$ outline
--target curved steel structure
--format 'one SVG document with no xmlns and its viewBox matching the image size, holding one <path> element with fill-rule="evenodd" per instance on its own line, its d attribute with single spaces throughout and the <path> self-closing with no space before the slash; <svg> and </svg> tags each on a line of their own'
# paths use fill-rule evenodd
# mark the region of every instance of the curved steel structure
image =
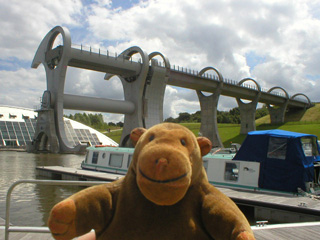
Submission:
<svg viewBox="0 0 320 240">
<path fill-rule="evenodd" d="M 216 89 L 216 91 L 209 96 L 206 96 L 199 90 L 196 91 L 199 99 L 201 110 L 201 120 L 200 133 L 210 139 L 214 147 L 223 147 L 223 144 L 220 138 L 218 131 L 217 114 L 217 110 L 218 102 L 221 92 L 223 85 L 223 77 L 221 73 L 217 69 L 213 67 L 207 67 L 202 69 L 199 73 L 200 77 L 208 71 L 213 70 L 218 76 L 219 83 Z"/>
<path fill-rule="evenodd" d="M 286 98 L 289 99 L 289 95 L 287 91 L 283 88 L 279 86 L 277 86 L 270 88 L 267 92 L 267 93 L 271 93 L 273 90 L 278 89 L 282 90 L 285 94 Z"/>
<path fill-rule="evenodd" d="M 259 92 L 257 96 L 255 96 L 254 100 L 260 100 L 258 99 L 257 98 L 259 94 L 259 98 L 261 93 L 261 88 L 257 81 L 251 78 L 245 78 L 241 80 L 238 82 L 238 85 L 241 86 L 244 82 L 249 81 L 255 82 L 253 83 L 257 86 L 258 92 Z M 243 102 L 239 96 L 238 98 L 236 99 L 240 101 Z M 246 104 L 248 103 L 243 103 Z"/>
<path fill-rule="evenodd" d="M 305 107 L 307 108 L 312 106 L 312 102 L 310 101 L 309 96 L 308 98 L 305 94 L 301 93 L 297 93 L 297 94 L 292 95 L 290 99 L 292 100 L 296 98 L 294 97 L 301 96 L 302 96 L 306 98 L 308 102 L 308 106 Z"/>
<path fill-rule="evenodd" d="M 64 127 L 63 114 L 63 109 L 73 109 L 87 111 L 109 112 L 125 114 L 123 133 L 121 139 L 121 145 L 131 145 L 127 140 L 131 130 L 136 127 L 149 127 L 163 121 L 163 101 L 166 84 L 196 90 L 200 102 L 202 118 L 201 127 L 201 133 L 212 140 L 214 146 L 222 146 L 218 132 L 216 115 L 218 102 L 220 95 L 230 96 L 236 98 L 240 109 L 241 117 L 241 134 L 255 129 L 254 119 L 256 107 L 258 102 L 279 106 L 278 108 L 298 108 L 302 109 L 312 106 L 310 99 L 304 94 L 300 93 L 293 95 L 290 99 L 287 92 L 281 87 L 273 87 L 267 92 L 263 92 L 258 82 L 251 78 L 246 78 L 237 83 L 223 78 L 221 73 L 214 67 L 203 68 L 198 74 L 190 70 L 184 72 L 185 68 L 171 69 L 169 59 L 160 52 L 153 52 L 148 54 L 136 45 L 125 50 L 118 56 L 112 56 L 95 52 L 72 47 L 70 34 L 67 28 L 57 26 L 46 35 L 40 44 L 31 66 L 36 69 L 42 62 L 46 72 L 47 88 L 43 95 L 41 108 L 39 114 L 34 140 L 37 146 L 46 144 L 50 147 L 52 152 L 77 152 L 85 147 L 80 144 L 75 147 L 70 145 L 67 139 Z M 124 94 L 124 101 L 65 94 L 64 90 L 67 66 L 103 72 L 106 80 L 115 75 L 119 77 L 123 86 Z M 205 73 L 210 70 L 214 71 L 218 76 L 218 81 L 206 77 Z M 274 89 L 280 89 L 285 92 L 286 98 L 271 93 Z M 247 81 L 253 81 L 256 86 L 255 90 L 242 85 Z M 55 40 L 61 34 L 63 44 L 54 48 Z M 138 62 L 132 60 L 132 56 L 138 53 L 142 59 Z M 161 57 L 164 63 L 164 67 L 158 64 L 156 57 Z M 307 99 L 308 103 L 294 98 L 300 95 Z M 242 98 L 251 101 L 250 103 L 243 103 Z M 203 92 L 213 93 L 209 96 L 205 96 Z M 271 116 L 273 110 L 269 109 Z"/>
<path fill-rule="evenodd" d="M 81 150 L 81 145 L 74 147 L 70 146 L 67 139 L 64 128 L 63 114 L 64 104 L 64 91 L 66 72 L 71 53 L 71 37 L 68 29 L 59 26 L 52 29 L 45 37 L 41 43 L 36 53 L 31 67 L 37 68 L 41 62 L 45 68 L 47 79 L 47 86 L 46 97 L 49 103 L 47 103 L 54 112 L 53 116 L 50 117 L 50 121 L 54 121 L 54 125 L 58 140 L 60 146 L 52 146 L 54 152 L 62 151 L 63 152 L 77 152 Z M 63 46 L 60 46 L 54 50 L 52 49 L 54 42 L 59 34 L 62 34 Z M 52 137 L 53 133 L 50 133 L 50 128 L 45 128 L 44 131 L 47 135 Z M 37 139 L 38 135 L 33 138 Z M 41 134 L 41 131 L 36 134 Z"/>
<path fill-rule="evenodd" d="M 241 134 L 245 134 L 249 132 L 249 131 L 253 131 L 256 130 L 255 123 L 255 118 L 256 108 L 259 101 L 259 99 L 261 95 L 261 88 L 259 84 L 254 79 L 250 78 L 243 78 L 238 84 L 240 87 L 245 81 L 250 81 L 254 82 L 257 87 L 257 92 L 254 98 L 250 103 L 245 103 L 238 97 L 236 98 L 240 111 L 241 124 L 240 131 Z"/>
<path fill-rule="evenodd" d="M 159 56 L 162 58 L 166 69 L 170 70 L 170 63 L 168 58 L 161 53 L 159 52 L 153 52 L 149 54 L 149 60 L 152 60 L 154 57 Z"/>
<path fill-rule="evenodd" d="M 267 93 L 271 93 L 273 90 L 277 89 L 282 90 L 285 94 L 285 100 L 283 104 L 276 107 L 273 107 L 269 104 L 267 104 L 267 106 L 270 116 L 270 120 L 272 124 L 277 124 L 282 123 L 284 122 L 285 114 L 286 113 L 289 100 L 289 95 L 287 91 L 283 88 L 278 86 L 277 86 L 270 88 L 267 92 Z"/>
<path fill-rule="evenodd" d="M 123 77 L 119 76 L 123 86 L 125 100 L 132 102 L 135 106 L 135 112 L 132 114 L 125 114 L 123 131 L 128 134 L 123 134 L 121 140 L 121 145 L 127 144 L 124 141 L 133 128 L 141 126 L 144 126 L 143 112 L 144 108 L 144 102 L 142 97 L 136 97 L 138 96 L 142 96 L 144 89 L 149 67 L 149 58 L 147 53 L 140 48 L 136 46 L 129 48 L 122 52 L 119 57 L 123 56 L 124 59 L 128 60 L 135 54 L 139 53 L 142 59 L 141 68 L 140 72 L 136 76 Z"/>
<path fill-rule="evenodd" d="M 206 67 L 201 70 L 198 75 L 201 76 L 207 72 L 207 71 L 211 70 L 215 71 L 218 76 L 218 78 L 219 82 L 223 83 L 224 82 L 222 74 L 219 72 L 217 68 L 209 66 L 210 67 Z"/>
<path fill-rule="evenodd" d="M 151 63 L 151 70 L 149 72 L 145 86 L 143 98 L 145 107 L 144 118 L 144 125 L 147 129 L 154 125 L 163 121 L 163 109 L 164 95 L 170 72 L 170 63 L 168 58 L 164 55 L 158 52 L 153 52 L 149 54 L 149 60 Z M 164 68 L 158 65 L 157 61 L 152 58 L 159 56 L 163 59 L 164 64 Z"/>
</svg>

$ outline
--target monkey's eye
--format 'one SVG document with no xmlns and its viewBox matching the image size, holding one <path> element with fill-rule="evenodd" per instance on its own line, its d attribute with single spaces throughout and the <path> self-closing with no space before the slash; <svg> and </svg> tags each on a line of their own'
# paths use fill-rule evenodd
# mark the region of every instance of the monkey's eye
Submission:
<svg viewBox="0 0 320 240">
<path fill-rule="evenodd" d="M 186 146 L 186 141 L 183 139 L 180 140 L 180 141 L 183 146 Z"/>
<path fill-rule="evenodd" d="M 149 137 L 149 141 L 151 142 L 155 137 L 156 136 L 152 135 Z"/>
</svg>

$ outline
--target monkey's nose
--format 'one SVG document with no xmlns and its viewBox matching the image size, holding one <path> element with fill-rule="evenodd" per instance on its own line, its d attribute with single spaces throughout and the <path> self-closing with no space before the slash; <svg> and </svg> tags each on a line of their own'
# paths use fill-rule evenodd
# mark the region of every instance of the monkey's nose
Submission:
<svg viewBox="0 0 320 240">
<path fill-rule="evenodd" d="M 165 158 L 159 158 L 161 159 L 157 159 L 155 160 L 156 168 L 156 176 L 159 177 L 165 172 L 167 167 L 169 163 L 167 159 Z"/>
</svg>

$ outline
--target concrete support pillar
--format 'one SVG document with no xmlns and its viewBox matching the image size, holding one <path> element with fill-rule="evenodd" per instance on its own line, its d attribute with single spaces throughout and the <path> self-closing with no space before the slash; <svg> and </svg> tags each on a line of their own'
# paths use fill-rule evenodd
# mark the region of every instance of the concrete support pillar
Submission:
<svg viewBox="0 0 320 240">
<path fill-rule="evenodd" d="M 170 68 L 170 64 L 168 59 L 162 54 L 158 52 L 154 52 L 149 55 L 149 61 L 151 61 L 151 68 L 150 68 L 145 86 L 144 97 L 143 95 L 144 103 L 144 125 L 147 129 L 163 121 L 163 104 L 166 85 L 169 77 Z M 160 66 L 159 67 L 159 63 L 156 59 L 152 59 L 157 56 L 160 56 L 164 63 L 164 67 Z"/>
<path fill-rule="evenodd" d="M 127 77 L 119 76 L 123 86 L 124 93 L 124 97 L 125 101 L 132 102 L 135 106 L 135 111 L 130 114 L 125 114 L 124 121 L 122 136 L 120 142 L 120 146 L 131 146 L 127 145 L 129 137 L 131 130 L 137 127 L 144 127 L 143 116 L 143 107 L 144 109 L 143 100 L 143 94 L 149 67 L 149 59 L 148 54 L 138 47 L 131 47 L 122 52 L 118 57 L 124 59 L 129 60 L 134 54 L 139 53 L 141 58 L 142 64 L 141 70 L 139 74 L 135 76 Z M 112 75 L 106 73 L 105 79 L 108 80 Z"/>
<path fill-rule="evenodd" d="M 284 123 L 285 115 L 287 108 L 287 107 L 289 100 L 289 96 L 286 90 L 281 87 L 274 87 L 270 89 L 269 88 L 268 93 L 271 93 L 274 89 L 278 89 L 282 90 L 285 94 L 286 98 L 283 104 L 279 106 L 273 106 L 273 107 L 269 104 L 267 104 L 268 112 L 269 110 L 271 124 L 277 124 Z"/>
<path fill-rule="evenodd" d="M 54 124 L 55 131 L 49 131 L 48 139 L 58 139 L 59 145 L 59 152 L 65 152 L 63 153 L 85 151 L 85 146 L 80 144 L 74 147 L 69 144 L 65 133 L 63 115 L 63 104 L 64 88 L 67 68 L 71 53 L 71 37 L 68 29 L 61 27 L 55 27 L 47 34 L 40 44 L 32 63 L 32 68 L 37 68 L 42 63 L 46 71 L 47 85 L 47 90 L 44 94 L 44 98 L 47 98 L 47 110 L 53 110 L 54 116 L 54 121 L 51 119 L 47 124 Z M 63 44 L 53 50 L 53 46 L 56 39 L 59 34 L 62 36 Z M 35 134 L 39 134 L 39 132 L 35 132 Z"/>
<path fill-rule="evenodd" d="M 39 111 L 38 112 L 38 117 L 33 141 L 31 144 L 32 148 L 31 152 L 35 152 L 39 151 L 46 150 L 52 153 L 59 153 L 60 151 L 59 142 L 56 134 L 54 110 L 52 109 L 44 109 Z M 43 149 L 44 144 L 48 146 L 48 149 Z M 44 141 L 48 141 L 49 142 L 44 142 Z"/>
<path fill-rule="evenodd" d="M 36 152 L 45 150 L 52 153 L 59 153 L 60 151 L 59 141 L 56 132 L 55 117 L 54 110 L 50 106 L 50 91 L 45 91 L 42 97 L 42 101 L 41 110 L 37 110 L 38 114 L 35 131 L 32 142 L 28 143 L 27 148 L 27 152 Z"/>
<path fill-rule="evenodd" d="M 238 105 L 240 110 L 240 115 L 241 121 L 240 134 L 246 134 L 251 131 L 255 131 L 256 130 L 255 121 L 255 116 L 257 103 L 258 102 L 254 101 L 250 103 L 244 103 L 239 99 L 237 98 Z"/>
<path fill-rule="evenodd" d="M 170 70 L 170 65 L 168 59 L 160 53 L 155 52 L 148 55 L 138 47 L 132 47 L 122 52 L 119 57 L 129 60 L 133 54 L 140 53 L 142 60 L 142 65 L 140 73 L 136 76 L 128 78 L 120 77 L 121 81 L 123 85 L 125 101 L 132 102 L 135 106 L 135 111 L 132 113 L 127 113 L 125 114 L 123 131 L 120 142 L 120 146 L 132 146 L 129 140 L 129 136 L 132 130 L 137 127 L 141 127 L 148 128 L 163 121 L 163 101 L 166 85 L 168 78 L 168 74 Z M 161 56 L 164 62 L 165 67 L 158 66 L 157 61 L 153 60 L 150 68 L 149 61 L 156 56 Z M 112 75 L 106 73 L 105 79 L 109 79 Z"/>
<path fill-rule="evenodd" d="M 211 70 L 215 71 L 218 75 L 219 82 L 215 92 L 209 96 L 205 96 L 201 91 L 196 91 L 199 99 L 201 110 L 201 122 L 200 131 L 202 135 L 210 139 L 214 147 L 223 147 L 223 144 L 221 140 L 218 132 L 217 115 L 217 107 L 223 84 L 223 78 L 221 74 L 220 74 L 218 70 L 212 67 L 208 67 L 203 69 L 198 73 L 201 77 L 206 71 Z"/>
<path fill-rule="evenodd" d="M 240 113 L 241 125 L 240 130 L 240 134 L 246 134 L 251 131 L 256 131 L 255 120 L 256 109 L 261 92 L 261 88 L 259 84 L 253 79 L 249 78 L 246 78 L 241 80 L 238 84 L 239 85 L 240 85 L 246 81 L 252 81 L 256 84 L 258 91 L 256 97 L 249 103 L 244 103 L 240 98 L 236 98 L 239 107 Z"/>
<path fill-rule="evenodd" d="M 279 124 L 284 123 L 285 114 L 287 107 L 287 101 L 286 103 L 279 107 L 271 107 L 268 103 L 267 107 L 270 115 L 270 120 L 271 124 Z"/>
</svg>

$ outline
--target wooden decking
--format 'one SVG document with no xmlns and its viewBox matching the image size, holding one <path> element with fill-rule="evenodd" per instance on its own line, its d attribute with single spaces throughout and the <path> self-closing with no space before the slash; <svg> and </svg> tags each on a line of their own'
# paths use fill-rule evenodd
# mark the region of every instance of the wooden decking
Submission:
<svg viewBox="0 0 320 240">
<path fill-rule="evenodd" d="M 225 188 L 217 188 L 225 194 L 239 202 L 246 202 L 251 203 L 256 205 L 260 205 L 264 202 L 264 206 L 271 206 L 280 208 L 285 210 L 286 206 L 288 208 L 295 209 L 299 209 L 303 211 L 314 210 L 319 211 L 320 215 L 320 200 L 319 196 L 306 196 L 290 194 L 284 194 L 256 192 L 250 191 L 237 190 Z"/>
<path fill-rule="evenodd" d="M 9 239 L 12 240 L 53 240 L 53 239 L 50 233 L 10 233 L 9 235 Z M 0 240 L 4 240 L 5 238 L 5 221 L 4 219 L 0 217 Z"/>
<path fill-rule="evenodd" d="M 74 168 L 65 167 L 59 166 L 43 166 L 41 167 L 36 167 L 37 175 L 45 177 L 56 180 L 73 180 L 100 181 L 114 181 L 122 177 L 124 177 L 124 175 L 108 173 L 102 172 L 85 170 Z"/>
<path fill-rule="evenodd" d="M 320 238 L 320 222 L 312 222 L 310 223 L 287 224 L 285 224 L 273 225 L 261 227 L 253 227 L 254 234 L 257 240 L 265 240 L 269 239 L 284 240 L 319 240 Z"/>
<path fill-rule="evenodd" d="M 9 240 L 54 240 L 50 233 L 10 233 L 9 238 Z M 0 240 L 4 240 L 5 238 L 5 231 L 0 228 Z"/>
<path fill-rule="evenodd" d="M 314 197 L 291 195 L 280 195 L 263 193 L 255 192 L 249 192 L 231 189 L 223 188 L 219 188 L 219 190 L 228 196 L 236 203 L 239 205 L 253 206 L 255 210 L 255 218 L 258 220 L 272 220 L 276 222 L 301 222 L 320 221 L 320 200 Z"/>
<path fill-rule="evenodd" d="M 241 204 L 261 207 L 268 208 L 285 211 L 289 211 L 303 214 L 307 214 L 311 215 L 320 216 L 320 201 L 319 199 L 303 196 L 277 194 L 271 193 L 256 192 L 250 191 L 237 190 L 226 188 L 218 187 L 219 190 L 234 200 L 236 203 Z M 67 180 L 88 180 L 113 181 L 125 176 L 123 175 L 101 172 L 56 166 L 46 166 L 44 167 L 37 167 L 37 172 L 40 176 L 44 176 L 52 179 Z"/>
<path fill-rule="evenodd" d="M 268 225 L 261 227 L 252 226 L 256 240 L 268 240 L 272 239 L 281 240 L 289 240 L 287 239 L 294 240 L 320 240 L 320 222 L 310 222 L 306 223 L 286 224 Z M 9 240 L 53 240 L 53 239 L 50 233 L 9 233 Z M 4 240 L 5 236 L 4 225 L 4 220 L 0 218 L 0 240 Z"/>
<path fill-rule="evenodd" d="M 254 232 L 257 240 L 270 239 L 284 240 L 305 239 L 316 240 L 320 239 L 320 200 L 318 199 L 307 196 L 301 196 L 285 194 L 270 194 L 263 192 L 257 192 L 238 190 L 219 187 L 218 189 L 239 204 L 250 206 L 255 206 L 255 213 L 263 212 L 262 216 L 270 215 L 279 216 L 283 218 L 287 218 L 290 222 L 307 222 L 309 223 L 297 224 L 289 224 L 269 225 L 262 227 L 253 227 Z M 83 170 L 79 169 L 60 167 L 38 167 L 37 169 L 39 174 L 50 178 L 55 177 L 64 180 L 89 180 L 112 181 L 123 177 L 123 175 Z M 263 221 L 267 219 L 259 219 Z"/>
<path fill-rule="evenodd" d="M 281 240 L 320 240 L 320 222 L 310 223 L 298 225 L 299 224 L 293 225 L 276 225 L 261 227 L 253 227 L 254 234 L 257 240 L 268 240 L 272 239 Z M 48 233 L 10 233 L 9 240 L 53 240 L 53 237 Z M 4 240 L 4 228 L 0 226 L 0 240 Z"/>
</svg>

